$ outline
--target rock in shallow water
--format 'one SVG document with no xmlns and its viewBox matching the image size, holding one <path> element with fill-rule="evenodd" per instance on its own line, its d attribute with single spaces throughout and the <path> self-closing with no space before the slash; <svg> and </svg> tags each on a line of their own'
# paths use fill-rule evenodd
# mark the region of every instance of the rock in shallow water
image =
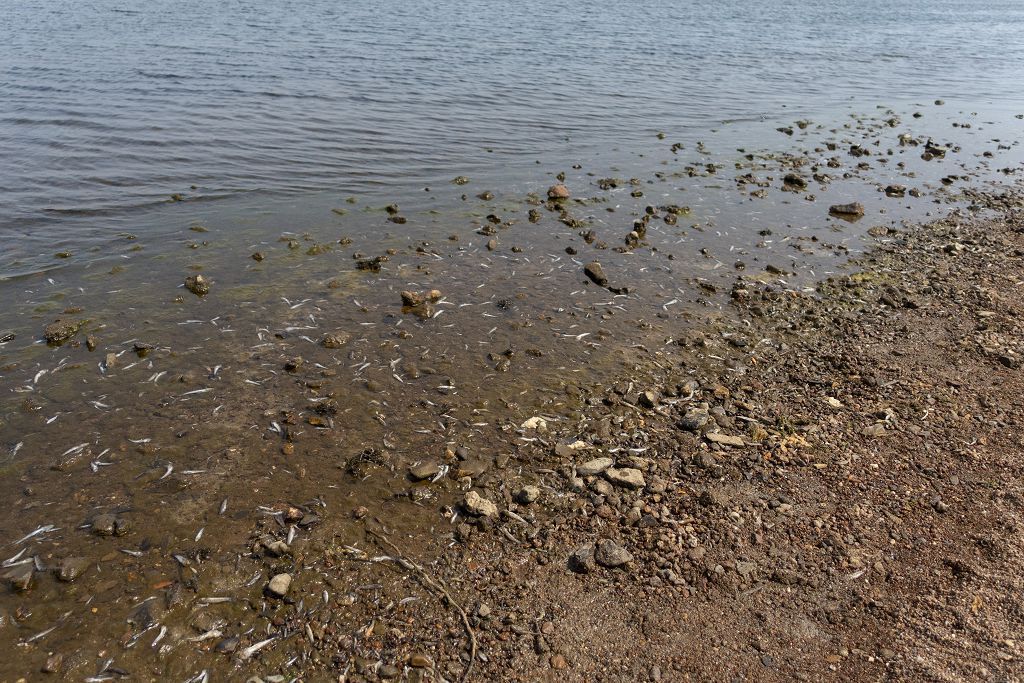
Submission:
<svg viewBox="0 0 1024 683">
<path fill-rule="evenodd" d="M 271 595 L 278 597 L 284 597 L 289 591 L 292 581 L 291 575 L 286 573 L 282 573 L 274 576 L 268 583 L 267 590 Z"/>
</svg>

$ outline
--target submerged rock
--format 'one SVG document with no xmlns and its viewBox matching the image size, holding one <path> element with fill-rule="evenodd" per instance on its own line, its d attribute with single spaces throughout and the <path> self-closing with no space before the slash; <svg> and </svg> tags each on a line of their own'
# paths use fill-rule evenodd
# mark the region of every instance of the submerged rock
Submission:
<svg viewBox="0 0 1024 683">
<path fill-rule="evenodd" d="M 602 287 L 606 287 L 608 284 L 608 280 L 600 263 L 596 261 L 592 261 L 584 266 L 584 272 L 591 281 Z"/>
<path fill-rule="evenodd" d="M 852 202 L 854 203 L 831 205 L 828 212 L 834 215 L 853 217 L 859 217 L 865 215 L 865 210 L 862 204 L 856 202 Z"/>
<path fill-rule="evenodd" d="M 56 578 L 63 582 L 69 582 L 73 581 L 86 572 L 90 565 L 89 561 L 82 557 L 69 557 L 61 560 L 55 569 Z"/>
<path fill-rule="evenodd" d="M 284 597 L 289 591 L 292 581 L 291 575 L 286 573 L 280 573 L 271 578 L 267 586 L 267 592 L 273 596 L 278 597 Z"/>
<path fill-rule="evenodd" d="M 49 344 L 59 345 L 69 340 L 77 334 L 84 323 L 81 321 L 58 320 L 46 326 L 43 331 L 44 337 Z"/>
<path fill-rule="evenodd" d="M 560 200 L 568 199 L 570 196 L 570 192 L 564 184 L 557 184 L 552 186 L 548 190 L 547 195 L 549 199 Z"/>
<path fill-rule="evenodd" d="M 327 334 L 322 338 L 321 343 L 322 346 L 329 349 L 338 349 L 343 347 L 351 338 L 351 334 L 344 332 L 337 332 Z"/>
<path fill-rule="evenodd" d="M 210 282 L 200 274 L 187 277 L 186 278 L 183 285 L 191 292 L 197 296 L 201 297 L 206 295 L 210 289 Z"/>
</svg>

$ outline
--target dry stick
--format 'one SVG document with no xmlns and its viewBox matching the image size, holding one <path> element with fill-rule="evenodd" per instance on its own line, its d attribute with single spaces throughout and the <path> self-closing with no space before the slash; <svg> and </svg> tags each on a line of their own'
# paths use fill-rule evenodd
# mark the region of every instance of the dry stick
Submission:
<svg viewBox="0 0 1024 683">
<path fill-rule="evenodd" d="M 474 631 L 469 621 L 468 616 L 465 611 L 441 583 L 433 578 L 417 563 L 404 556 L 400 548 L 384 536 L 371 532 L 376 539 L 390 548 L 395 554 L 394 561 L 407 569 L 415 570 L 423 581 L 431 588 L 441 594 L 458 613 L 462 621 L 464 629 L 470 641 L 470 661 L 460 680 L 464 682 L 468 680 L 476 660 L 477 654 L 477 642 Z"/>
</svg>

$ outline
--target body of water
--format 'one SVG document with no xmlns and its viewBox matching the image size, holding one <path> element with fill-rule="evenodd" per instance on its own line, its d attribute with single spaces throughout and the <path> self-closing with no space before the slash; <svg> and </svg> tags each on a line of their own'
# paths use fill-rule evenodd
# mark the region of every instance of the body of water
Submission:
<svg viewBox="0 0 1024 683">
<path fill-rule="evenodd" d="M 463 1 L 351 4 L 326 0 L 132 3 L 113 1 L 28 0 L 7 7 L 0 28 L 0 232 L 4 245 L 0 276 L 19 275 L 51 266 L 53 248 L 103 247 L 114 232 L 159 227 L 145 212 L 176 194 L 186 201 L 227 200 L 251 208 L 275 196 L 343 195 L 384 188 L 395 192 L 456 174 L 501 171 L 514 180 L 516 166 L 589 158 L 600 150 L 649 148 L 660 130 L 684 140 L 722 122 L 812 116 L 852 102 L 864 107 L 940 97 L 950 101 L 1018 98 L 1024 78 L 1024 6 L 1016 2 L 955 2 L 944 0 L 785 3 L 780 1 L 693 3 L 664 0 L 626 4 L 601 0 L 570 9 L 532 0 L 514 3 Z"/>
</svg>

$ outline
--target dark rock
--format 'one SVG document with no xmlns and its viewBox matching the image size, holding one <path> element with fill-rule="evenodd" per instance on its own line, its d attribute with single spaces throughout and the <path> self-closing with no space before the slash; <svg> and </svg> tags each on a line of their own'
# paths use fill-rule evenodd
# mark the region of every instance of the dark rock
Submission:
<svg viewBox="0 0 1024 683">
<path fill-rule="evenodd" d="M 598 285 L 604 287 L 608 285 L 608 280 L 604 273 L 603 269 L 600 263 L 596 261 L 592 261 L 584 266 L 584 271 L 588 278 Z"/>
<path fill-rule="evenodd" d="M 862 204 L 856 202 L 851 203 L 834 205 L 829 207 L 829 213 L 841 216 L 848 216 L 859 217 L 865 215 L 865 210 Z"/>
<path fill-rule="evenodd" d="M 582 574 L 590 573 L 596 569 L 595 550 L 594 545 L 584 545 L 577 549 L 568 559 L 568 566 L 571 571 Z"/>
</svg>

